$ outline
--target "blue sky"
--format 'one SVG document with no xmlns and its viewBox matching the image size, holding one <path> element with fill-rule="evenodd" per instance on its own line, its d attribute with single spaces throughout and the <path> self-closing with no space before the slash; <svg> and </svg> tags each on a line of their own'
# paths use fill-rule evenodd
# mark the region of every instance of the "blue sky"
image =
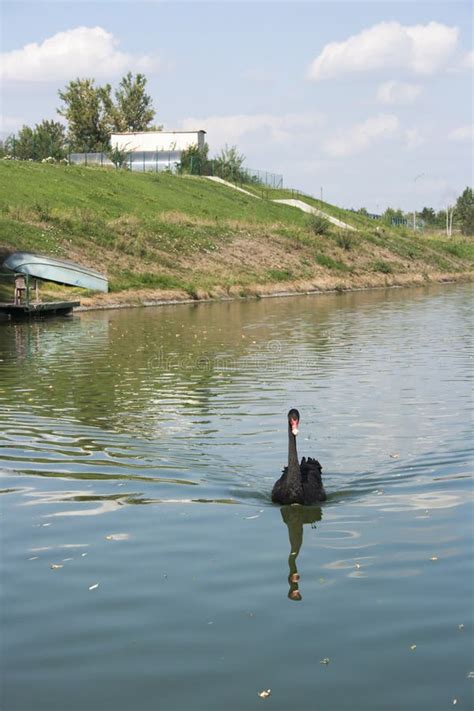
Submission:
<svg viewBox="0 0 474 711">
<path fill-rule="evenodd" d="M 322 186 L 326 200 L 345 206 L 380 211 L 389 205 L 409 210 L 427 205 L 442 208 L 472 182 L 472 10 L 469 2 L 324 2 L 211 2 L 27 2 L 2 1 L 2 76 L 1 129 L 3 137 L 24 125 L 57 117 L 58 90 L 78 76 L 95 77 L 97 82 L 115 85 L 128 70 L 145 72 L 157 112 L 156 120 L 166 129 L 205 128 L 212 155 L 226 144 L 238 146 L 250 167 L 284 174 L 284 184 L 318 195 Z"/>
</svg>

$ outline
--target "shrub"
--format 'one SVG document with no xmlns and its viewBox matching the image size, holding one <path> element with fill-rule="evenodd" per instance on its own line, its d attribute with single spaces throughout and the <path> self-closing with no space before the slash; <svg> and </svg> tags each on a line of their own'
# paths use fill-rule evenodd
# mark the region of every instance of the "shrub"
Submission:
<svg viewBox="0 0 474 711">
<path fill-rule="evenodd" d="M 286 281 L 291 280 L 293 276 L 291 270 L 287 270 L 269 269 L 266 274 L 268 279 L 272 281 Z"/>
<path fill-rule="evenodd" d="M 324 218 L 316 214 L 312 214 L 309 219 L 309 227 L 313 234 L 318 235 L 326 235 L 330 230 L 330 223 Z"/>
<path fill-rule="evenodd" d="M 350 271 L 350 269 L 345 263 L 335 260 L 329 256 L 325 254 L 316 254 L 316 262 L 322 266 L 328 269 L 332 269 L 340 271 Z"/>
<path fill-rule="evenodd" d="M 339 247 L 349 252 L 353 247 L 355 242 L 355 237 L 353 232 L 348 230 L 343 230 L 345 231 L 338 232 L 336 237 L 336 241 Z"/>
<path fill-rule="evenodd" d="M 377 271 L 385 274 L 389 274 L 393 272 L 392 266 L 387 262 L 383 260 L 377 260 L 373 263 L 372 267 L 373 271 Z"/>
</svg>

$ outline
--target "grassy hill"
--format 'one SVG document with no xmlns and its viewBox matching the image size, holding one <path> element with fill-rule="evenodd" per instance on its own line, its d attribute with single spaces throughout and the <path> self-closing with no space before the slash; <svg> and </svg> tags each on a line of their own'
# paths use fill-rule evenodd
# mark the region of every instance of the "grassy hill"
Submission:
<svg viewBox="0 0 474 711">
<path fill-rule="evenodd" d="M 249 196 L 203 178 L 163 174 L 139 174 L 100 168 L 0 161 L 0 258 L 11 251 L 26 250 L 69 258 L 108 273 L 112 293 L 108 296 L 90 295 L 83 303 L 173 298 L 260 294 L 282 291 L 302 291 L 418 283 L 425 281 L 467 277 L 473 266 L 474 252 L 472 240 L 456 237 L 449 240 L 441 235 L 414 234 L 408 230 L 388 228 L 362 216 L 310 198 L 300 198 L 356 227 L 359 232 L 353 233 L 332 227 L 326 235 L 315 235 L 311 228 L 309 216 L 295 208 L 274 203 L 270 200 L 295 196 L 290 191 L 253 189 L 262 199 Z M 49 293 L 58 293 L 58 286 Z"/>
</svg>

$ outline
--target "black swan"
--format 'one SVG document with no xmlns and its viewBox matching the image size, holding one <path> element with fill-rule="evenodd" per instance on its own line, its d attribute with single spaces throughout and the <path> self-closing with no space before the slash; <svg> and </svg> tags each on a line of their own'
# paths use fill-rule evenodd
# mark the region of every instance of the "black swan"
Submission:
<svg viewBox="0 0 474 711">
<path fill-rule="evenodd" d="M 321 506 L 297 506 L 287 505 L 281 507 L 280 511 L 283 519 L 288 528 L 289 539 L 290 543 L 290 552 L 288 560 L 289 568 L 289 573 L 288 580 L 289 586 L 288 599 L 298 601 L 302 600 L 302 596 L 299 589 L 299 584 L 300 576 L 298 572 L 296 561 L 303 542 L 303 530 L 304 524 L 311 524 L 311 528 L 316 528 L 316 522 L 320 521 L 322 517 Z"/>
<path fill-rule="evenodd" d="M 327 500 L 321 477 L 322 469 L 320 463 L 315 459 L 303 457 L 299 465 L 296 444 L 296 439 L 300 418 L 298 410 L 292 408 L 288 414 L 288 435 L 289 439 L 288 460 L 288 466 L 284 468 L 282 476 L 275 482 L 272 492 L 272 502 L 279 504 L 298 504 L 309 505 Z"/>
</svg>

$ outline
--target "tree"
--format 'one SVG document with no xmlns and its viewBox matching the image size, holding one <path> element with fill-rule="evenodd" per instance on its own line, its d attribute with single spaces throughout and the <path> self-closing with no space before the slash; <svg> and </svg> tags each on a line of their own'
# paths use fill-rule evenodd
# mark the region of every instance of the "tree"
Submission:
<svg viewBox="0 0 474 711">
<path fill-rule="evenodd" d="M 152 98 L 145 91 L 147 80 L 143 74 L 138 73 L 134 78 L 132 73 L 128 72 L 122 79 L 119 85 L 119 89 L 115 93 L 116 104 L 111 107 L 111 113 L 113 120 L 114 130 L 122 132 L 125 131 L 145 131 L 153 120 L 155 115 L 155 111 L 152 104 Z"/>
<path fill-rule="evenodd" d="M 225 149 L 221 149 L 220 155 L 215 158 L 213 162 L 214 168 L 214 172 L 222 178 L 229 178 L 235 180 L 240 180 L 245 177 L 242 170 L 242 166 L 245 160 L 245 156 L 238 153 L 236 146 L 229 147 L 226 143 Z"/>
<path fill-rule="evenodd" d="M 7 138 L 5 142 L 5 146 L 8 153 L 14 157 L 21 160 L 32 160 L 34 157 L 34 130 L 30 127 L 25 125 L 18 131 L 17 135 L 12 135 Z"/>
<path fill-rule="evenodd" d="M 436 215 L 434 209 L 430 207 L 424 207 L 421 212 L 418 213 L 418 215 L 427 225 L 434 226 L 436 222 Z"/>
<path fill-rule="evenodd" d="M 382 217 L 383 220 L 390 225 L 401 225 L 406 224 L 406 219 L 401 209 L 395 209 L 388 207 L 383 214 Z"/>
<path fill-rule="evenodd" d="M 181 152 L 181 158 L 178 169 L 180 173 L 187 173 L 197 175 L 204 175 L 208 173 L 208 168 L 209 164 L 208 155 L 209 148 L 207 143 L 204 143 L 203 147 L 199 148 L 197 144 L 189 146 L 189 147 Z"/>
<path fill-rule="evenodd" d="M 39 161 L 48 158 L 52 158 L 58 160 L 64 157 L 65 153 L 65 127 L 58 122 L 43 120 L 41 123 L 36 125 L 34 129 L 26 125 L 21 128 L 17 135 L 11 135 L 6 139 L 3 147 L 5 152 L 21 160 L 32 160 Z"/>
<path fill-rule="evenodd" d="M 94 79 L 78 79 L 70 81 L 65 90 L 57 92 L 65 107 L 58 109 L 58 113 L 68 121 L 68 138 L 72 149 L 82 152 L 106 150 L 109 146 L 109 140 L 112 127 L 111 114 L 113 105 L 110 95 L 112 87 L 108 84 L 103 87 L 96 87 Z"/>
<path fill-rule="evenodd" d="M 462 234 L 467 235 L 474 235 L 474 197 L 472 189 L 467 187 L 458 198 L 456 204 L 456 217 L 461 229 Z"/>
<path fill-rule="evenodd" d="M 41 123 L 36 125 L 34 131 L 35 153 L 34 160 L 41 160 L 50 157 L 59 160 L 65 156 L 66 132 L 64 125 L 58 122 L 54 121 L 43 120 Z"/>
</svg>

